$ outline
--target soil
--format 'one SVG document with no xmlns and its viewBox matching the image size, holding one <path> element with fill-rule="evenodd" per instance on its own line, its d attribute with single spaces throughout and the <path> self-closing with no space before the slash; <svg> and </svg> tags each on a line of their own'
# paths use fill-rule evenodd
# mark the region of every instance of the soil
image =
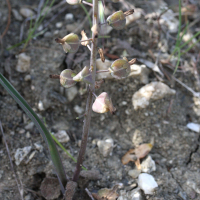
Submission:
<svg viewBox="0 0 200 200">
<path fill-rule="evenodd" d="M 100 171 L 103 179 L 88 182 L 87 187 L 91 192 L 96 192 L 102 188 L 112 188 L 115 184 L 123 183 L 123 189 L 131 185 L 137 186 L 137 180 L 128 175 L 128 171 L 135 168 L 135 164 L 131 162 L 124 166 L 121 161 L 122 156 L 130 149 L 142 143 L 148 143 L 154 140 L 154 145 L 150 154 L 156 165 L 156 171 L 150 173 L 158 183 L 158 188 L 153 195 L 143 195 L 140 199 L 159 200 L 177 200 L 200 199 L 200 134 L 190 130 L 186 127 L 187 123 L 192 122 L 200 124 L 200 111 L 198 105 L 198 98 L 194 98 L 191 93 L 171 78 L 176 65 L 176 59 L 170 61 L 172 65 L 164 64 L 160 68 L 166 76 L 162 77 L 151 69 L 149 76 L 149 82 L 156 81 L 162 81 L 177 92 L 174 96 L 167 96 L 162 99 L 150 102 L 149 106 L 143 109 L 135 110 L 132 104 L 132 97 L 134 93 L 144 86 L 139 77 L 129 77 L 123 80 L 107 79 L 100 89 L 96 91 L 97 95 L 105 91 L 109 93 L 117 110 L 115 116 L 108 113 L 103 114 L 93 113 L 92 117 L 90 133 L 84 164 L 87 169 L 96 169 Z M 52 10 L 44 19 L 41 29 L 45 29 L 44 33 L 31 40 L 25 50 L 26 55 L 31 56 L 31 64 L 29 72 L 21 73 L 16 71 L 17 56 L 23 50 L 23 45 L 10 50 L 6 50 L 20 41 L 20 35 L 23 31 L 23 39 L 27 38 L 30 21 L 26 22 L 24 17 L 20 22 L 11 13 L 11 24 L 1 43 L 1 52 L 0 71 L 20 93 L 39 116 L 44 119 L 49 130 L 54 133 L 65 129 L 70 137 L 70 141 L 62 145 L 77 159 L 83 124 L 83 118 L 76 119 L 79 114 L 74 109 L 76 105 L 80 109 L 85 109 L 87 92 L 83 92 L 87 86 L 81 83 L 75 84 L 78 92 L 71 102 L 68 97 L 70 90 L 64 89 L 57 80 L 49 79 L 49 74 L 59 74 L 63 70 L 67 68 L 78 71 L 89 62 L 90 52 L 86 47 L 81 46 L 76 54 L 66 54 L 60 45 L 53 40 L 57 37 L 62 37 L 81 25 L 86 15 L 80 6 L 71 6 L 64 4 L 66 10 L 59 14 L 62 7 Z M 18 148 L 32 146 L 31 151 L 20 165 L 14 164 L 14 168 L 24 187 L 23 194 L 25 200 L 44 199 L 40 192 L 41 183 L 45 177 L 56 177 L 53 166 L 48 155 L 47 147 L 35 125 L 30 129 L 24 128 L 31 122 L 27 115 L 6 91 L 0 85 L 0 117 L 13 162 L 15 162 L 14 155 Z M 172 7 L 176 20 L 178 20 L 177 6 L 168 0 L 135 1 L 128 1 L 137 8 L 143 9 L 141 17 L 133 22 L 126 28 L 120 31 L 113 30 L 109 33 L 111 37 L 98 44 L 109 50 L 109 54 L 121 57 L 125 52 L 125 47 L 119 48 L 119 41 L 128 42 L 127 51 L 129 60 L 135 57 L 145 59 L 155 63 L 154 57 L 160 64 L 160 59 L 170 55 L 175 47 L 177 32 L 169 33 L 169 27 L 165 24 L 158 25 L 158 17 L 154 14 L 156 7 L 163 3 Z M 20 198 L 3 139 L 0 133 L 0 200 L 19 200 Z M 177 78 L 195 91 L 199 91 L 199 43 L 183 56 L 175 76 Z M 195 24 L 187 29 L 193 35 L 199 31 L 199 18 L 200 4 L 198 0 L 183 2 L 183 6 L 194 5 L 196 10 L 191 14 L 182 16 L 182 24 L 190 24 L 197 20 Z M 115 145 L 111 156 L 103 157 L 98 150 L 97 141 L 108 137 L 112 138 Z M 36 11 L 41 1 L 10 0 L 11 8 L 19 11 L 23 6 Z M 76 164 L 58 147 L 67 175 L 72 176 Z M 0 9 L 1 20 L 0 25 L 1 34 L 6 27 L 8 11 L 6 1 L 2 1 Z M 109 0 L 106 4 L 106 15 L 120 9 L 127 10 L 121 3 L 114 4 Z M 79 187 L 74 199 L 90 199 L 83 188 Z M 64 18 L 67 13 L 72 13 L 74 17 L 71 21 Z M 88 21 L 83 26 L 88 35 L 90 34 Z M 41 151 L 37 150 L 33 143 L 41 144 L 43 148 Z M 33 151 L 34 155 L 30 162 L 25 163 Z M 43 103 L 44 110 L 38 108 L 39 102 Z M 30 75 L 30 80 L 25 81 L 26 75 Z M 107 54 L 106 59 L 112 60 L 111 56 Z M 63 22 L 60 28 L 57 22 Z M 56 0 L 54 6 L 61 2 Z M 55 15 L 56 19 L 51 20 Z"/>
</svg>

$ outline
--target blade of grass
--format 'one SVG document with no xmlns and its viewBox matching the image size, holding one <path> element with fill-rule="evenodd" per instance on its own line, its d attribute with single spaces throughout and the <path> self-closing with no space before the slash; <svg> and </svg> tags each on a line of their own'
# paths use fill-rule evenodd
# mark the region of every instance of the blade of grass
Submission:
<svg viewBox="0 0 200 200">
<path fill-rule="evenodd" d="M 181 19 L 182 21 L 181 7 L 181 0 L 179 0 L 179 23 L 178 32 L 176 44 L 175 46 L 177 47 L 180 46 L 180 35 L 182 22 Z"/>
<path fill-rule="evenodd" d="M 82 8 L 86 14 L 87 15 L 90 26 L 91 29 L 92 26 L 92 22 L 89 14 L 86 8 L 83 4 L 80 4 Z"/>
<path fill-rule="evenodd" d="M 57 144 L 70 158 L 76 163 L 77 163 L 77 161 L 65 148 L 56 138 L 50 131 L 50 133 L 51 135 L 54 140 Z M 46 120 L 44 117 L 43 119 L 45 126 L 47 126 L 46 121 Z M 87 170 L 86 168 L 82 166 L 82 169 Z"/>
<path fill-rule="evenodd" d="M 180 49 L 179 47 L 178 50 L 178 59 L 175 70 L 174 69 L 173 76 L 175 74 L 178 68 L 180 61 L 181 54 Z"/>
<path fill-rule="evenodd" d="M 196 43 L 195 43 L 189 47 L 182 53 L 181 54 L 180 56 L 184 55 L 186 53 L 199 42 L 200 42 L 200 38 L 199 38 Z"/>
<path fill-rule="evenodd" d="M 45 126 L 34 111 L 31 108 L 28 104 L 24 99 L 17 91 L 1 73 L 0 74 L 0 83 L 6 90 L 14 99 L 26 113 L 34 123 L 38 129 L 43 138 L 47 144 L 51 157 L 53 163 L 59 180 L 63 194 L 64 194 L 65 189 L 64 189 L 66 184 L 69 179 L 66 174 L 61 160 L 55 144 L 53 138 L 52 140 L 51 134 L 50 134 Z"/>
</svg>

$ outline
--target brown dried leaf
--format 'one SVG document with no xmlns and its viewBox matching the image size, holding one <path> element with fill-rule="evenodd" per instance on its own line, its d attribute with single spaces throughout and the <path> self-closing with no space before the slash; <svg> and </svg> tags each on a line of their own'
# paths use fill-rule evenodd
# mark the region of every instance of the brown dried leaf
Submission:
<svg viewBox="0 0 200 200">
<path fill-rule="evenodd" d="M 111 200 L 116 200 L 119 196 L 118 192 L 117 194 L 118 185 L 114 186 L 112 189 L 104 188 L 99 190 L 98 192 L 98 196 L 102 198 L 102 199 Z"/>
<path fill-rule="evenodd" d="M 60 187 L 59 182 L 57 178 L 50 177 L 46 177 L 41 184 L 40 188 L 42 196 L 46 199 L 49 200 L 53 199 L 57 199 L 59 197 L 60 193 Z"/>
<path fill-rule="evenodd" d="M 142 144 L 135 149 L 135 154 L 138 159 L 144 158 L 147 154 L 148 156 L 148 154 L 151 150 L 153 146 L 151 143 L 146 143 Z"/>
<path fill-rule="evenodd" d="M 121 160 L 124 165 L 128 164 L 131 160 L 132 161 L 134 162 L 138 159 L 137 158 L 133 153 L 135 152 L 135 149 L 130 149 L 122 158 L 122 160 Z"/>
<path fill-rule="evenodd" d="M 88 38 L 85 32 L 84 31 L 84 30 L 81 31 L 82 39 L 80 40 L 88 40 Z M 81 42 L 82 45 L 85 46 L 89 45 L 89 41 L 88 41 Z"/>
<path fill-rule="evenodd" d="M 102 62 L 106 62 L 105 61 L 104 53 L 102 48 L 99 48 L 98 51 Z"/>
</svg>

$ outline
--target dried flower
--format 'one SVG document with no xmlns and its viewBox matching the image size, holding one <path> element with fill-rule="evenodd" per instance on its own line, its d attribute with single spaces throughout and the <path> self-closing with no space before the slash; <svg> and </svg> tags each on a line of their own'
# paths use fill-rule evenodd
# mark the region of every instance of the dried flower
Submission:
<svg viewBox="0 0 200 200">
<path fill-rule="evenodd" d="M 114 78 L 121 79 L 126 78 L 129 74 L 131 70 L 130 69 L 130 65 L 126 59 L 118 59 L 114 61 L 109 69 L 109 70 L 111 73 L 111 74 Z"/>
<path fill-rule="evenodd" d="M 115 114 L 113 113 L 117 110 L 116 109 L 113 105 L 111 99 L 106 92 L 101 93 L 99 96 L 98 96 L 93 104 L 92 109 L 94 112 L 101 113 L 105 113 L 109 111 L 113 114 Z"/>
<path fill-rule="evenodd" d="M 75 85 L 76 83 L 77 82 L 73 80 L 73 78 L 76 74 L 70 69 L 65 69 L 67 70 L 63 70 L 60 75 L 60 82 L 63 87 L 68 88 L 69 88 Z"/>
<path fill-rule="evenodd" d="M 83 1 L 81 0 L 66 0 L 67 3 L 71 5 L 76 5 L 81 3 Z"/>
<path fill-rule="evenodd" d="M 82 81 L 89 84 L 93 84 L 93 81 L 91 71 L 90 72 L 89 67 L 85 66 L 82 71 L 81 71 L 75 76 L 73 78 L 74 81 L 80 82 Z"/>
<path fill-rule="evenodd" d="M 102 62 L 105 62 L 105 57 L 104 56 L 103 49 L 101 48 L 99 48 L 98 51 Z"/>
<path fill-rule="evenodd" d="M 119 10 L 121 11 L 118 11 L 109 16 L 106 21 L 108 22 L 108 26 L 109 25 L 115 29 L 120 30 L 124 28 L 126 24 L 126 19 L 124 14 L 123 11 Z"/>
<path fill-rule="evenodd" d="M 79 41 L 78 35 L 77 35 L 73 33 L 66 35 L 65 37 L 61 39 L 62 38 L 56 38 L 55 41 L 63 46 L 63 50 L 67 53 L 76 53 L 78 49 L 80 44 L 80 39 Z"/>
<path fill-rule="evenodd" d="M 80 40 L 88 40 L 88 38 L 85 32 L 84 31 L 84 30 L 81 31 L 82 39 Z M 80 43 L 84 46 L 90 45 L 89 44 L 90 42 L 89 41 L 85 41 Z"/>
</svg>

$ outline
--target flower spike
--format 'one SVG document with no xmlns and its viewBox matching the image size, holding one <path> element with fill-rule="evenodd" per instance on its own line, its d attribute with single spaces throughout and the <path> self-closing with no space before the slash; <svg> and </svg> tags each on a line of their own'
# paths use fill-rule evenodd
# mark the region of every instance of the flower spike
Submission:
<svg viewBox="0 0 200 200">
<path fill-rule="evenodd" d="M 77 35 L 73 33 L 67 35 L 66 36 L 61 39 L 62 38 L 56 38 L 55 41 L 63 46 L 63 50 L 67 53 L 76 53 L 78 49 L 80 44 L 80 39 L 79 41 L 78 35 Z"/>
</svg>

